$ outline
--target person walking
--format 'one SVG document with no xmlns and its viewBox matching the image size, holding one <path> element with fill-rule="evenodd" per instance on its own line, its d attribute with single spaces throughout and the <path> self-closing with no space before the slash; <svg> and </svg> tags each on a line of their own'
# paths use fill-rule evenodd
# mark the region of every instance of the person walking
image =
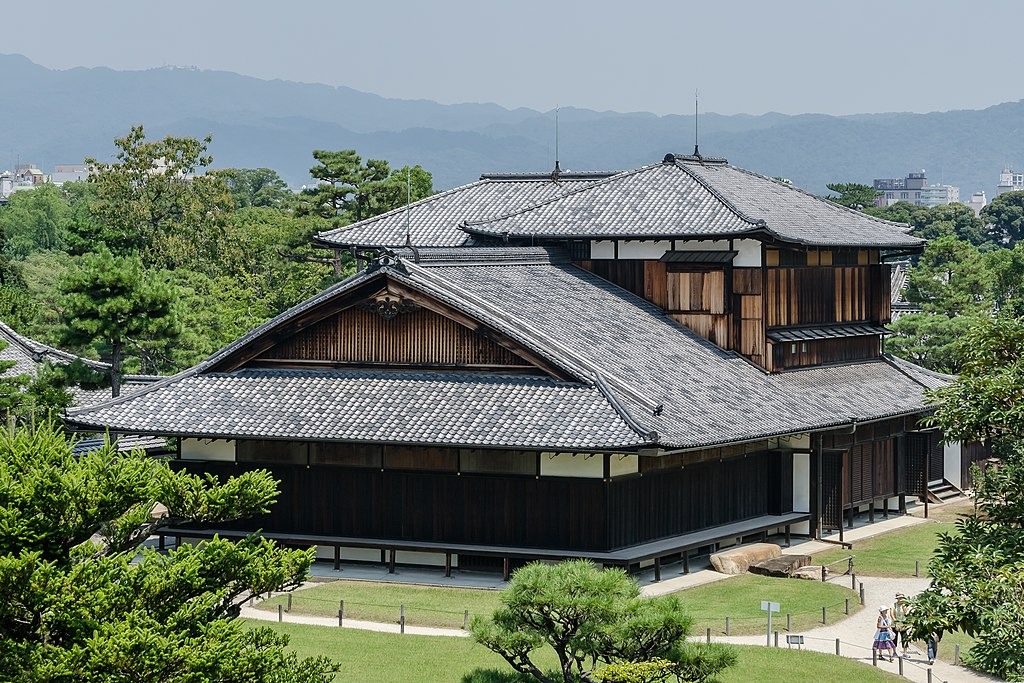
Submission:
<svg viewBox="0 0 1024 683">
<path fill-rule="evenodd" d="M 895 643 L 893 639 L 893 622 L 888 605 L 882 605 L 879 609 L 879 613 L 876 622 L 876 630 L 873 643 L 873 649 L 879 652 L 880 656 L 884 656 L 888 653 L 889 662 L 893 662 L 896 650 Z"/>
<path fill-rule="evenodd" d="M 937 650 L 938 644 L 941 639 L 942 635 L 941 631 L 933 630 L 927 634 L 926 641 L 928 662 L 929 666 L 933 664 L 937 656 Z"/>
<path fill-rule="evenodd" d="M 910 628 L 907 621 L 910 611 L 909 603 L 905 595 L 901 593 L 897 593 L 895 597 L 895 603 L 892 612 L 892 616 L 894 624 L 894 645 L 902 647 L 902 658 L 906 659 L 908 655 Z"/>
</svg>

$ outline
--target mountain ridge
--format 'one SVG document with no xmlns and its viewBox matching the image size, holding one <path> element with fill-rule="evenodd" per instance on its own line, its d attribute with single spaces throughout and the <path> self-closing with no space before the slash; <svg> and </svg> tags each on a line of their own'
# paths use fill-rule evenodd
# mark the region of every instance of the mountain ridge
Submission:
<svg viewBox="0 0 1024 683">
<path fill-rule="evenodd" d="M 555 162 L 553 113 L 486 103 L 442 104 L 428 100 L 393 99 L 340 86 L 263 79 L 227 72 L 175 67 L 124 72 L 102 67 L 51 70 L 20 55 L 0 55 L 0 108 L 7 120 L 0 130 L 1 168 L 21 158 L 48 171 L 57 163 L 78 163 L 86 156 L 107 159 L 114 153 L 113 138 L 124 135 L 130 126 L 142 123 L 151 138 L 168 134 L 214 137 L 210 149 L 217 167 L 271 167 L 294 187 L 308 182 L 313 149 L 355 148 L 365 158 L 384 158 L 396 165 L 419 164 L 433 173 L 438 189 L 468 183 L 487 171 L 550 171 Z M 876 177 L 898 177 L 925 168 L 929 181 L 959 185 L 963 201 L 980 188 L 991 197 L 1004 164 L 1024 161 L 1024 101 L 998 103 L 984 109 L 926 113 L 802 114 L 700 114 L 700 147 L 704 154 L 727 157 L 731 163 L 771 176 L 784 176 L 813 193 L 824 193 L 828 182 L 869 182 Z M 693 146 L 693 114 L 625 113 L 566 107 L 559 109 L 559 159 L 561 167 L 577 170 L 623 169 L 654 162 L 668 152 L 686 152 Z"/>
</svg>

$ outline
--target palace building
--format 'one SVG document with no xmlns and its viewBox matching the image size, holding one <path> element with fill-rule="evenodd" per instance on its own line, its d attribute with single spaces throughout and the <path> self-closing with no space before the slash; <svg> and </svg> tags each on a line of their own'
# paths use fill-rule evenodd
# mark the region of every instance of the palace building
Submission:
<svg viewBox="0 0 1024 683">
<path fill-rule="evenodd" d="M 768 533 L 819 534 L 840 529 L 858 510 L 887 516 L 905 510 L 906 496 L 926 496 L 929 481 L 959 480 L 978 448 L 944 449 L 937 433 L 920 425 L 929 408 L 924 393 L 950 379 L 884 354 L 891 301 L 890 258 L 916 253 L 924 246 L 905 226 L 879 220 L 711 157 L 669 155 L 650 166 L 614 174 L 494 175 L 316 238 L 319 246 L 353 252 L 362 266 L 357 273 L 259 327 L 194 367 L 120 398 L 68 412 L 67 422 L 79 428 L 178 438 L 174 466 L 224 476 L 265 467 L 281 481 L 281 497 L 269 514 L 220 529 L 171 529 L 170 536 L 195 537 L 256 531 L 289 543 L 318 545 L 324 558 L 504 569 L 529 559 L 579 557 L 630 568 L 680 559 Z"/>
</svg>

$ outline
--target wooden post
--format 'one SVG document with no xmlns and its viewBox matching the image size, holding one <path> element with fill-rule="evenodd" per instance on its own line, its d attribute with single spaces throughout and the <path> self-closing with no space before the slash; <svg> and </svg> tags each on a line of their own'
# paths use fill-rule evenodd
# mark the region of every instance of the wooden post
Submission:
<svg viewBox="0 0 1024 683">
<path fill-rule="evenodd" d="M 340 600 L 338 616 L 339 622 L 339 627 L 343 626 L 344 606 L 344 599 Z"/>
<path fill-rule="evenodd" d="M 661 582 L 661 561 L 659 557 L 654 557 L 654 582 Z"/>
<path fill-rule="evenodd" d="M 684 574 L 689 574 L 690 572 L 688 558 L 688 550 L 684 549 L 682 553 L 683 557 Z"/>
<path fill-rule="evenodd" d="M 725 635 L 728 636 L 730 635 L 730 617 L 726 615 L 725 620 Z"/>
<path fill-rule="evenodd" d="M 837 656 L 840 656 L 840 639 L 836 637 L 835 642 L 835 652 Z"/>
<path fill-rule="evenodd" d="M 905 675 L 904 674 L 904 658 L 899 656 L 898 657 L 898 674 L 901 676 Z"/>
<path fill-rule="evenodd" d="M 821 580 L 822 582 L 826 582 L 826 569 L 825 565 L 822 565 L 821 570 Z"/>
<path fill-rule="evenodd" d="M 292 608 L 292 602 L 293 596 L 291 592 L 289 592 L 287 596 L 287 606 L 285 611 L 290 612 Z"/>
<path fill-rule="evenodd" d="M 340 561 L 341 557 L 340 550 L 340 546 L 335 544 L 334 549 L 334 571 L 340 571 Z"/>
<path fill-rule="evenodd" d="M 400 633 L 403 634 L 405 633 L 405 623 L 404 604 L 400 604 L 400 617 L 399 621 L 400 627 Z"/>
<path fill-rule="evenodd" d="M 787 613 L 787 624 L 786 628 L 787 632 L 791 632 L 792 631 L 791 624 L 791 613 Z"/>
<path fill-rule="evenodd" d="M 878 652 L 876 648 L 872 648 L 872 665 L 876 667 L 878 666 L 877 660 L 878 656 Z"/>
<path fill-rule="evenodd" d="M 859 593 L 860 604 L 863 606 L 865 603 L 865 592 L 863 582 L 860 582 Z"/>
<path fill-rule="evenodd" d="M 915 560 L 915 577 L 919 577 L 920 573 L 920 562 L 919 560 Z"/>
<path fill-rule="evenodd" d="M 955 643 L 954 656 L 954 665 L 959 665 L 960 661 L 960 645 Z"/>
<path fill-rule="evenodd" d="M 856 574 L 854 573 L 855 574 L 851 574 L 851 588 L 852 590 L 856 590 Z"/>
<path fill-rule="evenodd" d="M 775 630 L 777 631 L 774 631 L 774 647 L 778 648 L 779 638 L 779 631 Z"/>
<path fill-rule="evenodd" d="M 824 625 L 827 623 L 826 618 L 826 608 L 824 605 L 822 608 L 822 624 Z"/>
<path fill-rule="evenodd" d="M 451 559 L 452 555 L 451 552 L 446 552 L 445 567 L 445 577 L 450 579 L 451 574 L 451 570 L 452 564 Z"/>
<path fill-rule="evenodd" d="M 508 557 L 504 557 L 503 560 L 503 580 L 507 582 L 510 578 L 510 561 Z"/>
<path fill-rule="evenodd" d="M 158 548 L 161 552 L 165 550 L 165 535 L 160 533 L 158 543 Z"/>
<path fill-rule="evenodd" d="M 281 604 L 278 604 L 278 620 L 279 622 L 283 622 L 283 607 L 285 607 Z"/>
<path fill-rule="evenodd" d="M 785 543 L 786 547 L 791 547 L 791 525 L 785 525 Z"/>
<path fill-rule="evenodd" d="M 393 575 L 395 572 L 396 554 L 396 550 L 393 548 L 389 548 L 388 573 Z"/>
<path fill-rule="evenodd" d="M 711 642 L 711 628 L 707 626 L 706 631 L 706 641 L 709 645 Z"/>
<path fill-rule="evenodd" d="M 468 622 L 469 612 L 467 608 L 465 611 L 464 609 L 464 619 L 462 628 L 465 630 L 468 628 Z"/>
</svg>

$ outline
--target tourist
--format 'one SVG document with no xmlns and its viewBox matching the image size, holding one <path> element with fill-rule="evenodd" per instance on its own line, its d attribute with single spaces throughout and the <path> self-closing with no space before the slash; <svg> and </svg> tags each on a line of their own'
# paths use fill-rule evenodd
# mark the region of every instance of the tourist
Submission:
<svg viewBox="0 0 1024 683">
<path fill-rule="evenodd" d="M 876 632 L 874 638 L 873 649 L 879 652 L 880 656 L 884 656 L 888 652 L 888 657 L 890 662 L 894 660 L 895 650 L 896 650 L 893 638 L 893 623 L 890 613 L 890 609 L 888 605 L 882 605 L 879 609 L 879 614 L 876 623 Z"/>
<path fill-rule="evenodd" d="M 898 592 L 895 597 L 895 603 L 892 612 L 892 616 L 894 623 L 894 646 L 902 646 L 902 657 L 905 659 L 908 655 L 910 628 L 907 622 L 910 610 L 909 602 L 904 594 Z"/>
<path fill-rule="evenodd" d="M 934 630 L 929 632 L 926 638 L 928 664 L 932 666 L 937 656 L 937 650 L 938 644 L 943 634 L 938 630 Z"/>
</svg>

